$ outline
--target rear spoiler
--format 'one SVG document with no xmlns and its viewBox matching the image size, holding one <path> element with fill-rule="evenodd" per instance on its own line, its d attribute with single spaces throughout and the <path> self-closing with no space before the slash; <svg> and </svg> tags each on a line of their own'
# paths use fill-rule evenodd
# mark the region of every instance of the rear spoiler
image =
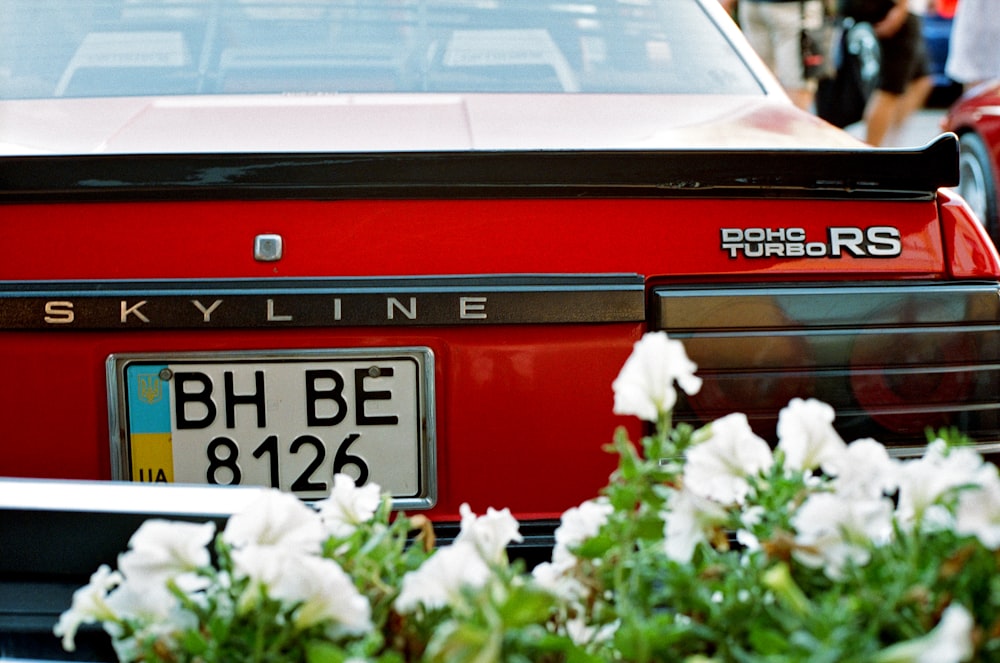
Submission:
<svg viewBox="0 0 1000 663">
<path fill-rule="evenodd" d="M 9 157 L 0 159 L 0 200 L 7 202 L 74 200 L 266 199 L 442 199 L 624 197 L 751 197 L 836 197 L 899 198 L 928 197 L 939 188 L 958 185 L 958 138 L 949 132 L 922 147 L 899 149 L 736 149 L 629 151 L 578 150 L 423 152 L 401 153 L 131 154 Z"/>
</svg>

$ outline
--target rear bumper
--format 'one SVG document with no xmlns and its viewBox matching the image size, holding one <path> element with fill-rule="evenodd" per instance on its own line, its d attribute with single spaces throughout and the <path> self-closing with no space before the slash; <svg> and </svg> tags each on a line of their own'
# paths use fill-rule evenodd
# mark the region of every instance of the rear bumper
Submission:
<svg viewBox="0 0 1000 663">
<path fill-rule="evenodd" d="M 102 563 L 115 567 L 119 553 L 127 549 L 130 537 L 145 520 L 155 518 L 197 522 L 214 521 L 220 532 L 229 516 L 243 509 L 256 494 L 258 489 L 79 481 L 0 479 L 0 612 L 0 659 L 116 661 L 109 639 L 98 627 L 83 627 L 78 635 L 76 652 L 65 652 L 52 630 L 62 612 L 71 607 L 73 592 L 84 585 Z M 522 541 L 510 547 L 510 558 L 522 560 L 530 567 L 549 558 L 554 540 L 555 520 L 536 520 L 521 522 Z M 438 545 L 447 545 L 458 535 L 459 522 L 435 523 Z"/>
</svg>

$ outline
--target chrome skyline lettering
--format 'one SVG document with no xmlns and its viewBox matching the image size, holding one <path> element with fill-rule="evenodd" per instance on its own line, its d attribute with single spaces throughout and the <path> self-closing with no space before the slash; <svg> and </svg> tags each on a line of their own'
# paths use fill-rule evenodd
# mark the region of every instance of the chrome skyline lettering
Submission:
<svg viewBox="0 0 1000 663">
<path fill-rule="evenodd" d="M 347 289 L 319 291 L 307 288 L 272 292 L 227 288 L 175 291 L 161 287 L 104 290 L 99 286 L 90 291 L 73 290 L 30 293 L 10 291 L 0 293 L 0 329 L 37 329 L 60 330 L 85 329 L 249 329 L 293 327 L 414 326 L 635 322 L 645 319 L 644 294 L 640 278 L 631 284 L 590 287 L 538 287 L 490 288 L 479 291 L 459 289 L 378 292 Z"/>
<path fill-rule="evenodd" d="M 385 321 L 392 321 L 401 318 L 412 321 L 418 321 L 418 298 L 414 296 L 400 298 L 387 295 L 385 299 Z M 76 303 L 72 300 L 45 301 L 43 322 L 50 325 L 70 325 L 76 322 Z M 488 297 L 483 296 L 457 296 L 456 301 L 456 312 L 458 320 L 487 320 L 489 316 L 487 310 Z M 152 323 L 151 319 L 143 309 L 150 303 L 150 299 L 133 300 L 121 299 L 119 308 L 120 314 L 118 320 L 122 326 L 131 322 Z M 268 323 L 295 322 L 295 316 L 279 309 L 276 298 L 268 297 L 261 320 Z M 207 305 L 198 299 L 189 299 L 190 303 L 202 322 L 209 324 L 213 322 L 213 314 L 223 306 L 225 299 L 219 298 Z M 344 320 L 344 297 L 334 296 L 327 301 L 328 308 L 326 317 L 329 322 L 340 322 Z"/>
</svg>

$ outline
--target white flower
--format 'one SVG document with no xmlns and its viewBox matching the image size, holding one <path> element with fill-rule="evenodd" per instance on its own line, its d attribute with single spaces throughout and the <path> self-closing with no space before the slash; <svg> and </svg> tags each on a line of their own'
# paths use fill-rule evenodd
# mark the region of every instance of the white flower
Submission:
<svg viewBox="0 0 1000 663">
<path fill-rule="evenodd" d="M 198 616 L 185 608 L 178 599 L 167 587 L 148 584 L 136 585 L 130 581 L 126 581 L 115 589 L 108 597 L 107 603 L 122 620 L 127 620 L 134 629 L 126 638 L 126 629 L 118 623 L 105 623 L 105 631 L 112 636 L 114 649 L 120 661 L 130 661 L 141 660 L 143 656 L 143 642 L 155 640 L 161 645 L 170 648 L 174 647 L 181 633 L 198 629 Z"/>
<path fill-rule="evenodd" d="M 108 593 L 125 580 L 120 573 L 103 564 L 92 575 L 88 584 L 76 590 L 73 594 L 71 608 L 63 612 L 53 630 L 55 635 L 62 638 L 62 646 L 68 651 L 75 651 L 75 635 L 81 625 L 98 622 L 114 622 L 118 616 L 107 603 Z"/>
<path fill-rule="evenodd" d="M 192 572 L 209 565 L 211 560 L 208 546 L 215 534 L 215 524 L 211 522 L 201 523 L 190 523 L 152 519 L 144 522 L 131 537 L 128 551 L 119 556 L 118 568 L 130 582 L 148 586 L 164 587 L 168 580 L 175 580 L 184 591 L 194 591 L 204 585 L 204 579 L 197 578 Z"/>
<path fill-rule="evenodd" d="M 887 498 L 851 498 L 833 493 L 815 493 L 807 498 L 791 519 L 797 533 L 795 556 L 803 564 L 813 567 L 823 567 L 829 578 L 839 580 L 848 564 L 863 565 L 869 561 L 871 545 L 883 545 L 892 535 L 893 503 Z"/>
<path fill-rule="evenodd" d="M 873 660 L 877 663 L 958 663 L 971 660 L 974 651 L 973 640 L 974 619 L 963 605 L 953 603 L 946 608 L 939 623 L 932 631 L 921 637 L 895 644 L 880 652 Z"/>
<path fill-rule="evenodd" d="M 766 511 L 763 506 L 757 505 L 742 509 L 739 519 L 742 526 L 736 533 L 736 541 L 749 551 L 756 551 L 761 549 L 761 545 L 757 536 L 753 533 L 753 529 L 763 521 Z"/>
<path fill-rule="evenodd" d="M 456 542 L 468 542 L 475 546 L 484 560 L 490 563 L 499 563 L 505 559 L 506 547 L 513 541 L 520 542 L 524 540 L 519 531 L 519 523 L 511 514 L 508 508 L 498 511 L 491 507 L 487 509 L 487 514 L 481 517 L 477 517 L 468 504 L 462 504 L 460 508 L 461 520 L 461 529 L 459 534 L 456 538 Z"/>
<path fill-rule="evenodd" d="M 779 414 L 777 432 L 779 440 L 778 447 L 785 455 L 785 468 L 793 470 L 812 470 L 820 467 L 829 462 L 835 462 L 838 456 L 846 450 L 846 444 L 832 426 L 835 416 L 833 408 L 827 404 L 815 399 L 804 400 L 795 397 Z"/>
<path fill-rule="evenodd" d="M 662 514 L 664 521 L 664 546 L 667 556 L 671 559 L 681 563 L 690 562 L 697 544 L 711 540 L 709 536 L 725 523 L 728 514 L 723 506 L 686 489 L 673 493 L 670 503 L 670 508 Z"/>
<path fill-rule="evenodd" d="M 869 438 L 854 441 L 848 445 L 845 452 L 825 462 L 822 469 L 835 477 L 834 486 L 838 493 L 844 495 L 855 495 L 873 498 L 894 493 L 898 486 L 899 463 L 891 458 L 883 445 Z"/>
<path fill-rule="evenodd" d="M 248 545 L 232 551 L 233 575 L 236 580 L 247 579 L 250 583 L 241 601 L 240 611 L 246 611 L 256 604 L 260 589 L 265 589 L 270 596 L 285 595 L 293 592 L 299 581 L 296 575 L 299 569 L 296 562 L 308 555 L 268 545 Z"/>
<path fill-rule="evenodd" d="M 363 633 L 371 628 L 371 610 L 367 600 L 358 592 L 350 578 L 334 560 L 275 546 L 246 546 L 233 552 L 234 570 L 237 577 L 250 579 L 250 584 L 241 601 L 240 609 L 245 612 L 253 607 L 261 589 L 270 597 L 290 605 L 301 603 L 294 614 L 295 626 L 301 629 L 325 621 L 332 621 L 331 626 L 339 631 L 354 634 Z"/>
<path fill-rule="evenodd" d="M 301 629 L 324 622 L 332 622 L 332 632 L 358 635 L 368 632 L 373 628 L 369 601 L 357 589 L 351 579 L 334 560 L 320 557 L 306 556 L 297 562 L 302 566 L 297 577 L 302 584 L 287 596 L 275 595 L 275 597 L 288 602 L 303 602 L 296 610 L 294 618 L 296 626 Z M 285 589 L 292 589 L 286 583 Z"/>
<path fill-rule="evenodd" d="M 396 610 L 403 614 L 413 612 L 421 605 L 430 610 L 438 609 L 453 605 L 460 601 L 462 589 L 478 589 L 485 586 L 491 571 L 473 544 L 467 543 L 455 543 L 450 546 L 440 549 L 423 563 L 419 568 L 406 574 L 403 578 L 400 592 L 394 603 Z"/>
<path fill-rule="evenodd" d="M 956 510 L 955 531 L 960 534 L 976 536 L 983 545 L 992 551 L 1000 548 L 1000 479 L 996 466 L 992 464 L 984 464 L 978 474 L 978 486 L 961 492 Z"/>
<path fill-rule="evenodd" d="M 576 645 L 583 646 L 610 642 L 619 628 L 620 624 L 617 620 L 607 624 L 590 624 L 582 617 L 576 617 L 566 621 L 565 627 L 567 634 Z"/>
<path fill-rule="evenodd" d="M 905 462 L 901 466 L 899 475 L 900 483 L 897 513 L 902 524 L 911 524 L 927 520 L 934 524 L 949 522 L 949 517 L 944 507 L 938 502 L 947 493 L 964 485 L 977 483 L 983 460 L 974 450 L 967 448 L 949 449 L 943 441 L 939 440 L 931 444 L 923 457 Z"/>
<path fill-rule="evenodd" d="M 222 535 L 225 542 L 235 547 L 254 545 L 270 545 L 310 553 L 319 553 L 322 541 L 326 538 L 322 523 L 318 513 L 294 496 L 277 490 L 266 490 L 243 511 L 230 517 Z"/>
<path fill-rule="evenodd" d="M 588 594 L 587 589 L 578 579 L 573 576 L 575 565 L 566 561 L 558 563 L 552 562 L 543 562 L 535 566 L 531 571 L 532 577 L 538 586 L 567 603 L 575 603 L 580 601 Z"/>
<path fill-rule="evenodd" d="M 334 476 L 333 485 L 330 496 L 320 501 L 316 505 L 327 531 L 333 536 L 342 537 L 350 536 L 360 524 L 371 520 L 381 503 L 381 489 L 378 484 L 370 483 L 358 488 L 353 478 L 348 475 L 339 473 Z"/>
<path fill-rule="evenodd" d="M 686 454 L 686 461 L 683 476 L 685 487 L 699 495 L 726 504 L 743 503 L 749 488 L 747 478 L 769 468 L 773 462 L 772 452 L 766 442 L 753 433 L 745 414 L 734 413 L 712 422 L 707 428 L 709 435 L 708 439 L 689 448 Z"/>
<path fill-rule="evenodd" d="M 127 620 L 133 625 L 138 625 L 130 637 L 123 637 L 126 631 L 117 624 L 105 624 L 105 629 L 114 639 L 113 644 L 120 660 L 139 660 L 142 656 L 142 642 L 154 640 L 171 648 L 184 631 L 192 631 L 198 629 L 198 618 L 195 613 L 185 608 L 174 594 L 164 585 L 154 585 L 147 583 L 138 585 L 128 580 L 119 586 L 108 596 L 107 603 L 121 619 Z"/>
<path fill-rule="evenodd" d="M 657 422 L 660 415 L 673 409 L 677 396 L 673 385 L 675 381 L 688 394 L 696 394 L 701 387 L 702 379 L 694 375 L 697 366 L 687 356 L 682 342 L 668 339 L 666 332 L 648 332 L 636 343 L 632 352 L 612 385 L 614 392 L 614 413 L 622 415 L 633 415 L 647 421 Z"/>
<path fill-rule="evenodd" d="M 610 503 L 604 498 L 597 498 L 583 502 L 579 506 L 570 508 L 562 514 L 560 524 L 554 532 L 555 543 L 552 556 L 553 561 L 559 563 L 567 560 L 572 563 L 575 559 L 572 550 L 598 534 L 600 530 L 614 510 Z"/>
</svg>

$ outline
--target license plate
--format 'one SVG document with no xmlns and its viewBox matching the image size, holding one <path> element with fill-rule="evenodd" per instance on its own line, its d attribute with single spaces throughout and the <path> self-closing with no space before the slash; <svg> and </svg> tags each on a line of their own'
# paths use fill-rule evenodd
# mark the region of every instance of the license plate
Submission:
<svg viewBox="0 0 1000 663">
<path fill-rule="evenodd" d="M 108 357 L 113 479 L 143 482 L 269 486 L 293 493 L 307 500 L 328 496 L 335 473 L 350 474 L 360 486 L 373 481 L 392 495 L 396 508 L 430 508 L 436 499 L 433 387 L 433 355 L 428 348 L 380 348 L 374 349 L 162 354 L 119 354 Z"/>
</svg>

